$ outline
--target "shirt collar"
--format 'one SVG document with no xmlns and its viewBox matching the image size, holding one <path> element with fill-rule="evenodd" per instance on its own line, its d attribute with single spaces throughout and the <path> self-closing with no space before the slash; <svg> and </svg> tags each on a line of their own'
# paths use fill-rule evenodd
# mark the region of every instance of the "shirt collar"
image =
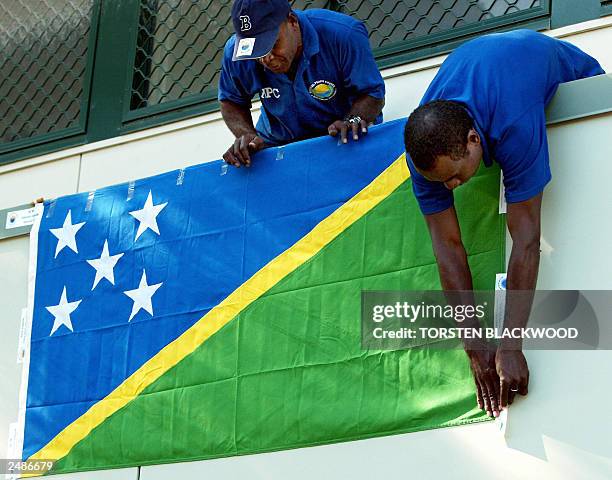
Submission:
<svg viewBox="0 0 612 480">
<path fill-rule="evenodd" d="M 302 54 L 302 61 L 307 60 L 319 52 L 319 39 L 318 34 L 307 15 L 303 12 L 298 10 L 294 10 L 299 22 L 302 39 L 302 45 L 303 49 Z"/>
</svg>

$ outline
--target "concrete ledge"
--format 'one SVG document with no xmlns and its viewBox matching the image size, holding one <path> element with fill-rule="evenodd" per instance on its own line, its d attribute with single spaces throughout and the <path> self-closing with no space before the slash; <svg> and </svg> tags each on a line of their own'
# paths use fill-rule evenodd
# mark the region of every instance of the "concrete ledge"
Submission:
<svg viewBox="0 0 612 480">
<path fill-rule="evenodd" d="M 559 87 L 557 92 L 553 98 L 546 111 L 547 117 L 547 125 L 552 125 L 568 121 L 605 113 L 612 112 L 612 74 L 606 74 L 562 84 Z"/>
</svg>

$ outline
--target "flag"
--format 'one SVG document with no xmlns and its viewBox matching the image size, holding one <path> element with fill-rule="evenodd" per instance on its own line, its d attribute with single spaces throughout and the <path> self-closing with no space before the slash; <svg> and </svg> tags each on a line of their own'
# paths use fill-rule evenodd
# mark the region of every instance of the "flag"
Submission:
<svg viewBox="0 0 612 480">
<path fill-rule="evenodd" d="M 258 152 L 251 168 L 235 169 L 217 161 L 47 202 L 31 233 L 30 337 L 22 409 L 23 438 L 22 459 L 56 459 L 53 471 L 59 473 L 213 458 L 317 445 L 470 423 L 487 419 L 478 409 L 469 364 L 463 350 L 419 349 L 369 352 L 361 347 L 360 304 L 362 290 L 424 290 L 441 288 L 427 228 L 412 193 L 402 139 L 404 119 L 373 127 L 365 138 L 342 146 L 329 136 Z M 468 185 L 456 191 L 456 204 L 476 289 L 491 289 L 504 261 L 504 220 L 498 213 L 499 169 L 483 167 Z"/>
</svg>

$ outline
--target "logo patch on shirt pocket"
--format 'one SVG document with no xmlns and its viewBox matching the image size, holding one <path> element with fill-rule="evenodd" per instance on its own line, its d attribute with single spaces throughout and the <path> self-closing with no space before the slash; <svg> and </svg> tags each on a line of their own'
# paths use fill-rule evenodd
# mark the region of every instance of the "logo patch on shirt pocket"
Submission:
<svg viewBox="0 0 612 480">
<path fill-rule="evenodd" d="M 309 92 L 311 96 L 319 100 L 326 101 L 330 100 L 335 96 L 336 92 L 336 86 L 331 82 L 324 80 L 319 80 L 312 83 L 309 88 Z"/>
</svg>

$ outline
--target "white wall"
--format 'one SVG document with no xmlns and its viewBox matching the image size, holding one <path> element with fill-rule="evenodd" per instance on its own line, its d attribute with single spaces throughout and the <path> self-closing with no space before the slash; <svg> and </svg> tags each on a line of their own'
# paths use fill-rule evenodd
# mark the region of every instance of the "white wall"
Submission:
<svg viewBox="0 0 612 480">
<path fill-rule="evenodd" d="M 241 478 L 247 475 L 256 478 L 377 478 L 383 475 L 410 473 L 423 478 L 471 478 L 478 475 L 488 478 L 599 479 L 612 478 L 612 415 L 606 401 L 612 393 L 609 381 L 612 352 L 526 352 L 532 372 L 530 397 L 512 406 L 507 438 L 502 438 L 491 423 L 305 449 L 238 458 L 141 468 L 140 479 L 185 478 Z M 608 180 L 612 177 L 611 114 L 550 127 L 549 136 L 554 182 L 546 192 L 543 209 L 543 249 L 539 288 L 612 288 L 611 224 L 609 211 L 612 201 Z M 0 209 L 22 204 L 40 196 L 48 198 L 99 187 L 219 158 L 232 139 L 217 113 L 134 134 L 0 167 Z M 7 426 L 17 418 L 17 395 L 21 371 L 16 359 L 19 312 L 26 302 L 27 237 L 0 241 L 0 319 L 3 334 L 0 339 L 0 458 L 6 456 Z M 406 116 L 413 110 L 444 57 L 437 57 L 384 71 L 387 84 L 386 120 Z M 612 21 L 611 17 L 551 32 L 580 46 L 599 60 L 607 71 L 612 71 Z M 138 469 L 65 476 L 72 480 L 137 479 Z"/>
</svg>

